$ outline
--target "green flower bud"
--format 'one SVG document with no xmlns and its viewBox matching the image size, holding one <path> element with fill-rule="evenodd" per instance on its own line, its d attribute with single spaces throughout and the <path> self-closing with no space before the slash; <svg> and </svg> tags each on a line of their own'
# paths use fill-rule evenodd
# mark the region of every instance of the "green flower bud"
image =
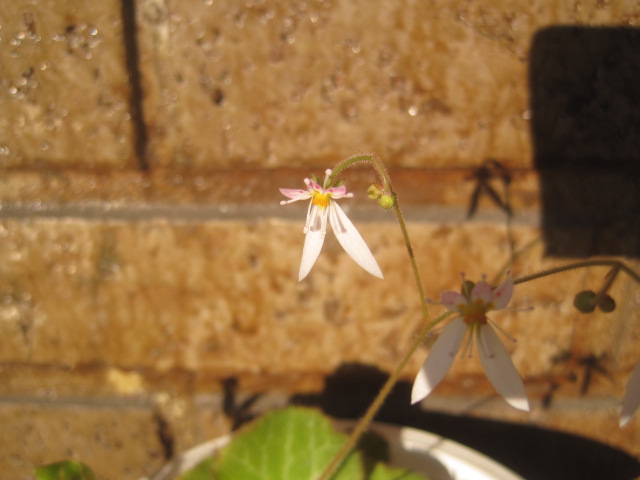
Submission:
<svg viewBox="0 0 640 480">
<path fill-rule="evenodd" d="M 384 192 L 380 186 L 373 184 L 368 187 L 367 191 L 367 195 L 369 199 L 374 200 L 378 200 L 382 196 Z"/>
<path fill-rule="evenodd" d="M 471 281 L 467 280 L 464 280 L 461 286 L 461 294 L 467 299 L 469 299 L 472 290 L 475 285 L 475 283 Z"/>
<path fill-rule="evenodd" d="M 378 199 L 378 203 L 383 209 L 388 210 L 394 207 L 395 205 L 395 197 L 391 195 L 386 194 L 382 194 Z"/>
<path fill-rule="evenodd" d="M 605 313 L 609 313 L 616 309 L 616 302 L 610 295 L 606 294 L 601 297 L 601 298 L 598 304 L 599 309 L 603 312 Z"/>
<path fill-rule="evenodd" d="M 590 313 L 594 311 L 595 307 L 595 299 L 596 295 L 594 291 L 589 290 L 585 290 L 579 292 L 575 295 L 573 303 L 574 307 L 578 309 L 581 313 Z"/>
</svg>

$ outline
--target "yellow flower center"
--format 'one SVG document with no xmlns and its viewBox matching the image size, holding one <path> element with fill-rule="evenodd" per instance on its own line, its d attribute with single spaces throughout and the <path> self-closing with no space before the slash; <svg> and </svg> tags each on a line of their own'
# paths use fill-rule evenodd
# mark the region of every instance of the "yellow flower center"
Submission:
<svg viewBox="0 0 640 480">
<path fill-rule="evenodd" d="M 485 304 L 482 300 L 478 300 L 474 303 L 469 303 L 459 308 L 460 313 L 465 323 L 469 325 L 483 325 L 487 323 L 486 312 L 492 309 L 493 307 L 492 303 Z"/>
<path fill-rule="evenodd" d="M 328 193 L 315 193 L 312 199 L 312 204 L 317 206 L 324 207 L 328 207 L 330 199 L 330 194 Z"/>
</svg>

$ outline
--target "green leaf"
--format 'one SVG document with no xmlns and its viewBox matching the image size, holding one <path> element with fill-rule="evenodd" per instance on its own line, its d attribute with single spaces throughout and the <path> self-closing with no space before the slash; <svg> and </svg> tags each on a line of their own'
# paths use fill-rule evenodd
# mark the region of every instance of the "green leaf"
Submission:
<svg viewBox="0 0 640 480">
<path fill-rule="evenodd" d="M 209 458 L 204 460 L 187 472 L 180 476 L 178 480 L 214 480 L 213 472 L 214 458 Z"/>
<path fill-rule="evenodd" d="M 239 432 L 234 439 L 221 453 L 215 466 L 216 480 L 315 480 L 346 441 L 346 435 L 335 432 L 331 421 L 318 411 L 302 408 L 289 408 L 269 413 Z M 359 456 L 352 453 L 334 478 L 336 480 L 360 480 L 363 476 Z"/>
<path fill-rule="evenodd" d="M 87 466 L 79 462 L 67 460 L 35 468 L 35 475 L 37 480 L 95 480 L 95 476 L 92 470 Z"/>
</svg>

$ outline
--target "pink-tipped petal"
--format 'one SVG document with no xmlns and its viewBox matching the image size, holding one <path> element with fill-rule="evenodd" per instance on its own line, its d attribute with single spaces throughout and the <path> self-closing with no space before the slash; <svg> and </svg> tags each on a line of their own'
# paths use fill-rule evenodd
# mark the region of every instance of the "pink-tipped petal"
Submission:
<svg viewBox="0 0 640 480">
<path fill-rule="evenodd" d="M 340 244 L 350 257 L 359 265 L 369 273 L 379 278 L 383 278 L 382 273 L 374 257 L 363 239 L 347 216 L 337 203 L 331 202 L 329 206 L 329 220 L 333 230 Z"/>
<path fill-rule="evenodd" d="M 309 191 L 300 189 L 288 189 L 280 188 L 279 191 L 285 196 L 293 200 L 294 201 L 306 199 L 310 198 L 310 194 Z"/>
<path fill-rule="evenodd" d="M 513 407 L 520 410 L 529 411 L 530 409 L 529 403 L 523 383 L 511 360 L 510 356 L 497 335 L 489 324 L 478 327 L 478 349 L 482 365 L 489 380 L 500 395 Z"/>
<path fill-rule="evenodd" d="M 306 234 L 302 255 L 298 278 L 299 281 L 303 280 L 308 274 L 315 263 L 321 251 L 326 233 L 326 232 L 321 230 L 308 230 Z"/>
<path fill-rule="evenodd" d="M 338 199 L 341 198 L 348 194 L 345 186 L 339 186 L 341 187 L 336 187 L 330 188 L 325 190 L 325 193 L 327 193 L 331 194 L 332 198 Z"/>
<path fill-rule="evenodd" d="M 509 275 L 502 283 L 493 290 L 492 297 L 492 301 L 495 309 L 503 309 L 509 302 L 512 296 L 514 286 L 512 277 Z"/>
<path fill-rule="evenodd" d="M 323 192 L 323 189 L 319 184 L 314 181 L 310 179 L 309 178 L 308 184 L 310 192 L 312 190 L 316 191 Z"/>
<path fill-rule="evenodd" d="M 493 292 L 491 287 L 489 283 L 485 280 L 481 280 L 476 283 L 473 288 L 471 292 L 470 298 L 473 303 L 477 300 L 480 300 L 485 303 L 488 303 L 492 301 Z"/>
<path fill-rule="evenodd" d="M 444 329 L 431 348 L 428 356 L 418 373 L 413 384 L 411 395 L 411 403 L 414 404 L 420 401 L 430 394 L 444 377 L 450 368 L 459 349 L 466 332 L 467 326 L 461 318 L 457 317 L 452 320 Z"/>
<path fill-rule="evenodd" d="M 640 405 L 640 362 L 634 368 L 630 377 L 627 383 L 625 394 L 621 403 L 620 422 L 620 427 L 622 427 L 628 423 Z"/>
<path fill-rule="evenodd" d="M 467 302 L 466 298 L 461 294 L 457 292 L 453 291 L 446 291 L 441 293 L 441 304 L 450 311 L 458 312 L 461 306 L 464 306 Z"/>
</svg>

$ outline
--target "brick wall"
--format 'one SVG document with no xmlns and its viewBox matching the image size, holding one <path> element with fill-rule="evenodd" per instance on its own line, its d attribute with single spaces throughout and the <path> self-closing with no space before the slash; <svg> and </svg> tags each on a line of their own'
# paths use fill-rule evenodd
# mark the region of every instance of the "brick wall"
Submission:
<svg viewBox="0 0 640 480">
<path fill-rule="evenodd" d="M 309 278 L 296 283 L 305 206 L 280 207 L 278 187 L 299 188 L 304 177 L 359 151 L 376 151 L 389 167 L 405 213 L 428 297 L 458 286 L 461 270 L 471 278 L 496 274 L 510 258 L 510 244 L 523 251 L 510 268 L 519 275 L 571 260 L 547 255 L 551 238 L 596 238 L 608 246 L 623 243 L 631 265 L 637 267 L 637 230 L 623 228 L 614 236 L 599 224 L 558 230 L 549 238 L 543 228 L 548 203 L 530 125 L 537 112 L 530 95 L 532 43 L 545 28 L 566 25 L 635 31 L 640 11 L 633 1 L 565 2 L 562 7 L 546 1 L 421 2 L 275 1 L 224 2 L 159 0 L 70 2 L 16 0 L 0 10 L 0 310 L 0 441 L 2 470 L 12 478 L 27 478 L 33 465 L 70 457 L 89 461 L 103 478 L 133 479 L 153 473 L 170 454 L 228 430 L 231 422 L 222 412 L 224 378 L 238 377 L 240 397 L 263 391 L 273 404 L 284 396 L 321 390 L 324 378 L 349 361 L 391 370 L 420 326 L 420 307 L 399 231 L 392 218 L 367 202 L 363 193 L 375 174 L 362 168 L 346 174 L 347 184 L 357 195 L 349 210 L 386 276 L 383 282 L 364 273 L 330 237 Z M 607 269 L 592 268 L 517 287 L 514 304 L 534 307 L 533 312 L 505 312 L 494 317 L 517 341 L 512 354 L 535 406 L 528 416 L 511 409 L 495 396 L 476 359 L 458 361 L 425 408 L 544 426 L 581 434 L 640 456 L 640 419 L 619 430 L 615 410 L 630 371 L 639 358 L 638 286 L 622 276 L 611 289 L 619 307 L 611 314 L 580 315 L 571 305 L 574 292 L 599 286 Z M 480 196 L 476 213 L 467 218 L 474 191 L 490 158 L 508 168 L 510 183 L 491 177 L 488 182 L 515 212 L 510 220 L 486 193 Z M 611 205 L 621 203 L 615 187 L 630 176 L 606 150 L 595 155 L 609 166 Z M 411 380 L 427 350 L 413 357 L 404 376 Z M 602 172 L 573 163 L 570 168 L 599 181 Z M 638 146 L 637 126 L 615 138 Z M 599 358 L 606 374 L 586 370 L 588 358 Z M 620 115 L 638 119 L 638 106 L 623 104 Z M 631 192 L 624 211 L 637 216 L 637 201 Z M 550 169 L 551 178 L 563 181 L 566 171 Z M 581 387 L 591 373 L 589 389 Z"/>
</svg>

